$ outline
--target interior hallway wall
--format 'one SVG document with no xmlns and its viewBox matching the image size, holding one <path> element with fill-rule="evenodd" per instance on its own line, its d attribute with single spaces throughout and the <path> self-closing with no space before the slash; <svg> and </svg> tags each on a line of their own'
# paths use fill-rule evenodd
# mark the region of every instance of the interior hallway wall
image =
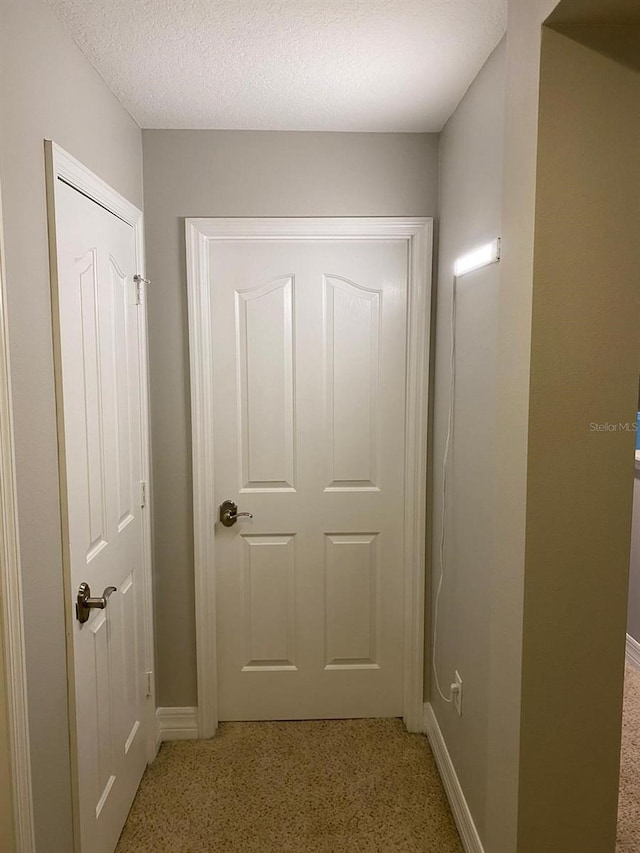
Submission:
<svg viewBox="0 0 640 853">
<path fill-rule="evenodd" d="M 588 430 L 590 421 L 634 422 L 637 393 L 637 355 L 640 200 L 639 86 L 633 72 L 587 48 L 549 31 L 545 35 L 545 67 L 541 82 L 542 25 L 558 4 L 556 0 L 509 0 L 502 218 L 503 253 L 500 272 L 493 519 L 493 564 L 490 609 L 485 849 L 494 853 L 574 853 L 614 851 L 633 444 L 631 432 L 600 436 Z M 570 20 L 577 10 L 607 23 L 638 20 L 636 0 L 573 0 L 561 5 Z M 609 33 L 591 39 L 608 55 L 622 47 L 621 61 L 629 65 L 628 37 Z"/>
<path fill-rule="evenodd" d="M 12 374 L 17 487 L 25 615 L 25 628 L 36 840 L 38 852 L 67 853 L 72 850 L 72 831 L 64 611 L 62 583 L 59 493 L 43 140 L 50 137 L 138 206 L 142 205 L 141 135 L 139 129 L 93 69 L 43 0 L 2 0 L 0 35 L 0 168 L 3 197 L 10 349 Z"/>
<path fill-rule="evenodd" d="M 152 281 L 149 294 L 151 405 L 154 490 L 156 640 L 158 672 L 158 704 L 164 706 L 196 706 L 196 687 L 188 331 L 184 234 L 184 218 L 199 216 L 436 216 L 438 184 L 438 136 L 434 134 L 384 134 L 223 131 L 144 131 L 143 136 L 145 199 L 148 274 Z"/>
<path fill-rule="evenodd" d="M 453 705 L 443 702 L 431 678 L 431 702 L 481 839 L 487 836 L 486 794 L 489 691 L 489 623 L 492 577 L 492 504 L 495 458 L 495 404 L 497 361 L 497 333 L 500 266 L 494 265 L 461 278 L 457 282 L 455 423 L 450 453 L 447 493 L 447 534 L 444 583 L 439 608 L 437 669 L 441 686 L 447 697 L 456 669 L 463 679 L 463 715 L 459 718 Z M 501 235 L 503 148 L 506 69 L 506 44 L 504 40 L 494 51 L 442 132 L 440 147 L 440 228 L 436 331 L 433 467 L 432 599 L 434 603 L 440 570 L 440 543 L 442 519 L 442 463 L 448 426 L 450 383 L 451 313 L 454 262 L 458 257 Z"/>
<path fill-rule="evenodd" d="M 635 434 L 631 431 L 606 429 L 606 424 L 635 423 L 639 372 L 640 276 L 640 74 L 567 36 L 547 28 L 543 31 L 533 284 L 521 719 L 519 849 L 529 851 L 615 851 L 615 840 Z"/>
<path fill-rule="evenodd" d="M 506 97 L 502 210 L 502 258 L 500 266 L 499 316 L 497 350 L 494 493 L 493 498 L 493 562 L 490 611 L 488 709 L 485 848 L 492 853 L 532 853 L 534 847 L 518 847 L 522 634 L 523 612 L 530 354 L 533 277 L 533 254 L 541 36 L 542 24 L 559 0 L 508 0 Z"/>
</svg>

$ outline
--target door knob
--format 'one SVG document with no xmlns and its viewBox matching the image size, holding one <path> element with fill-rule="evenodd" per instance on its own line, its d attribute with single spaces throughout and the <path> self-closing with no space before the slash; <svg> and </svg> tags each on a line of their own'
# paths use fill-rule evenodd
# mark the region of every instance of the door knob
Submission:
<svg viewBox="0 0 640 853">
<path fill-rule="evenodd" d="M 224 526 L 229 527 L 233 526 L 239 518 L 244 517 L 252 519 L 253 518 L 253 514 L 249 512 L 239 512 L 236 503 L 231 500 L 225 500 L 220 506 L 219 520 Z"/>
<path fill-rule="evenodd" d="M 109 598 L 113 592 L 117 591 L 116 587 L 110 586 L 105 589 L 102 596 L 92 598 L 89 585 L 85 582 L 79 585 L 76 606 L 76 617 L 80 623 L 84 623 L 88 620 L 91 609 L 105 609 Z"/>
</svg>

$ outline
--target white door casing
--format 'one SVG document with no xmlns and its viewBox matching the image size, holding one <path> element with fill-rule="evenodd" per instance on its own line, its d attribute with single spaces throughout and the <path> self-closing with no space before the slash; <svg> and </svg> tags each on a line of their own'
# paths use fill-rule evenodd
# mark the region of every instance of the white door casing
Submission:
<svg viewBox="0 0 640 853">
<path fill-rule="evenodd" d="M 199 722 L 200 736 L 212 735 L 221 709 L 223 718 L 402 715 L 411 731 L 422 729 L 422 692 L 427 395 L 431 246 L 431 219 L 364 219 L 187 220 L 187 235 L 192 397 Z M 226 528 L 216 522 L 219 502 L 227 497 L 255 515 L 254 521 Z M 324 420 L 328 410 L 339 414 L 337 423 Z M 216 634 L 225 642 L 216 652 Z M 314 460 L 314 446 L 323 456 Z"/>
<path fill-rule="evenodd" d="M 8 337 L 8 327 L 2 210 L 0 197 L 0 606 L 2 610 L 0 621 L 4 629 L 3 645 L 10 758 L 11 783 L 9 796 L 13 799 L 14 829 L 16 853 L 35 853 L 35 835 L 32 792 L 25 642 L 16 485 L 12 403 Z"/>
<path fill-rule="evenodd" d="M 152 669 L 149 514 L 142 487 L 148 482 L 148 434 L 144 292 L 133 281 L 136 274 L 142 275 L 142 214 L 55 145 L 47 145 L 50 210 L 50 230 L 63 535 L 73 769 L 75 847 L 83 853 L 113 853 L 145 766 L 153 756 L 155 745 Z M 74 609 L 80 582 L 89 583 L 92 597 L 100 597 L 108 586 L 117 587 L 104 609 L 94 609 L 82 625 Z"/>
</svg>

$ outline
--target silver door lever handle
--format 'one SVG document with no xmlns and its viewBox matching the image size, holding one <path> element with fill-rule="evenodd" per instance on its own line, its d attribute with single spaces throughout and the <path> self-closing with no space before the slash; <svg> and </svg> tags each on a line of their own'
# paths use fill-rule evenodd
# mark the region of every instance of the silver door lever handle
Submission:
<svg viewBox="0 0 640 853">
<path fill-rule="evenodd" d="M 234 501 L 229 500 L 225 500 L 220 506 L 219 520 L 224 526 L 229 527 L 233 526 L 239 518 L 244 517 L 252 519 L 253 518 L 253 514 L 249 512 L 238 512 L 238 508 Z"/>
<path fill-rule="evenodd" d="M 91 609 L 105 609 L 107 605 L 109 597 L 118 589 L 114 586 L 110 586 L 105 589 L 101 597 L 91 597 L 90 585 L 84 582 L 79 585 L 76 604 L 76 617 L 80 623 L 84 623 L 88 620 Z"/>
</svg>

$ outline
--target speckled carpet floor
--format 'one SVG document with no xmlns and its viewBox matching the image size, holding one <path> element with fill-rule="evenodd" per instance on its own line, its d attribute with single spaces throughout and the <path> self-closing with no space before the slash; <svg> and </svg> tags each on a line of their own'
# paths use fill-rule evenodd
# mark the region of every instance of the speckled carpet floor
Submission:
<svg viewBox="0 0 640 853">
<path fill-rule="evenodd" d="M 408 734 L 400 720 L 343 720 L 293 722 L 223 723 L 212 740 L 165 742 L 155 762 L 147 769 L 115 853 L 282 853 L 462 853 L 462 849 L 428 742 L 423 736 Z"/>
<path fill-rule="evenodd" d="M 640 849 L 640 672 L 627 665 L 625 675 L 624 705 L 622 740 L 619 805 L 618 811 L 617 853 L 639 853 Z"/>
</svg>

